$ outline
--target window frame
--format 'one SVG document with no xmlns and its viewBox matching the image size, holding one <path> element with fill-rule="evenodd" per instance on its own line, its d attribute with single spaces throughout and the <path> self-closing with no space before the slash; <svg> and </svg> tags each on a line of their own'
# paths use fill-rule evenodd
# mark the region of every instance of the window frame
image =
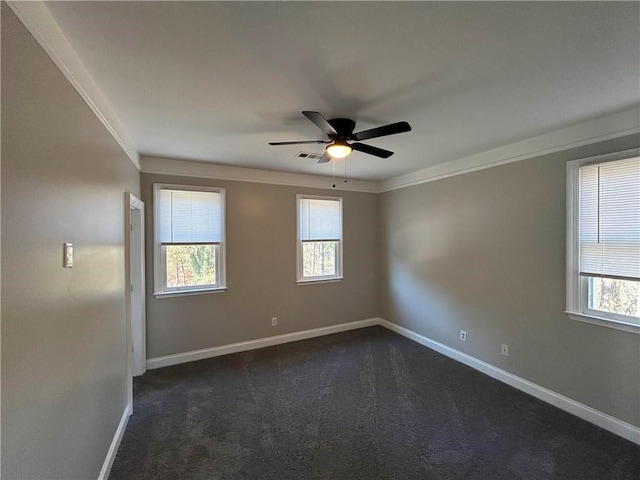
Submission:
<svg viewBox="0 0 640 480">
<path fill-rule="evenodd" d="M 305 285 L 322 283 L 339 282 L 344 279 L 343 272 L 343 254 L 344 246 L 343 223 L 343 197 L 311 195 L 305 194 L 296 194 L 296 283 L 299 285 Z M 300 206 L 303 199 L 326 200 L 339 201 L 340 223 L 340 237 L 337 241 L 336 254 L 336 274 L 324 276 L 306 277 L 303 276 L 303 243 L 301 236 Z"/>
<path fill-rule="evenodd" d="M 226 193 L 224 188 L 207 186 L 153 183 L 153 245 L 154 259 L 153 263 L 154 273 L 154 297 L 158 298 L 215 293 L 227 291 L 226 280 L 226 214 Z M 160 190 L 175 190 L 219 193 L 221 205 L 221 241 L 215 250 L 216 272 L 217 283 L 203 285 L 166 288 L 166 248 L 163 248 L 159 240 L 160 234 L 159 209 L 159 194 Z"/>
<path fill-rule="evenodd" d="M 594 277 L 579 276 L 579 257 L 580 253 L 579 240 L 579 213 L 580 203 L 579 172 L 582 165 L 602 163 L 640 156 L 640 148 L 627 150 L 570 161 L 566 163 L 567 199 L 566 232 L 566 313 L 570 319 L 632 333 L 640 334 L 640 324 L 629 322 L 627 316 L 608 312 L 589 309 L 589 279 Z"/>
</svg>

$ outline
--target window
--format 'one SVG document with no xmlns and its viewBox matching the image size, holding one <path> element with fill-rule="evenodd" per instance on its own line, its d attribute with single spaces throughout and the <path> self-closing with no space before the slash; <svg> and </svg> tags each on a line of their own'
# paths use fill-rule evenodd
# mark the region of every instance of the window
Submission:
<svg viewBox="0 0 640 480">
<path fill-rule="evenodd" d="M 224 189 L 154 184 L 154 220 L 155 224 L 154 247 L 154 279 L 156 296 L 168 296 L 190 293 L 200 293 L 223 290 L 225 286 L 224 253 Z"/>
<path fill-rule="evenodd" d="M 298 217 L 297 266 L 297 279 L 299 283 L 334 280 L 342 278 L 342 198 L 336 197 L 324 197 L 297 195 Z"/>
<path fill-rule="evenodd" d="M 640 158 L 635 150 L 600 157 L 569 162 L 567 166 L 568 214 L 567 249 L 567 312 L 571 318 L 633 332 L 640 333 Z"/>
</svg>

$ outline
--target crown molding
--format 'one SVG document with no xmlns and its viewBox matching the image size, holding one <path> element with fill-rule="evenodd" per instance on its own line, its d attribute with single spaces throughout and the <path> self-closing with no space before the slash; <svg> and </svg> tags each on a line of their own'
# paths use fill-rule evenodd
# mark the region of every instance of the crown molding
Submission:
<svg viewBox="0 0 640 480">
<path fill-rule="evenodd" d="M 43 1 L 6 1 L 9 6 L 77 91 L 115 139 L 139 171 L 140 167 L 139 158 L 135 145 L 127 133 L 122 123 L 71 45 Z"/>
<path fill-rule="evenodd" d="M 297 186 L 332 189 L 333 182 L 331 177 L 271 171 L 191 161 L 146 157 L 147 168 L 142 164 L 135 145 L 124 126 L 71 45 L 43 1 L 27 1 L 9 0 L 7 3 L 112 135 L 137 168 L 146 173 L 156 173 Z M 426 168 L 380 182 L 350 180 L 347 184 L 337 182 L 335 190 L 357 191 L 375 193 L 385 192 L 475 171 L 524 160 L 623 136 L 640 133 L 640 107 L 635 107 L 610 115 L 596 118 L 578 124 L 470 156 Z"/>
<path fill-rule="evenodd" d="M 516 162 L 611 139 L 640 133 L 640 107 L 635 107 L 610 115 L 596 118 L 578 124 L 487 151 L 445 163 L 436 165 L 414 172 L 389 179 L 379 183 L 379 191 L 384 192 L 429 182 L 505 164 Z"/>
<path fill-rule="evenodd" d="M 370 193 L 379 193 L 379 183 L 359 180 L 350 180 L 346 183 L 339 181 L 335 182 L 336 188 L 332 187 L 334 181 L 332 177 L 249 168 L 188 160 L 147 156 L 141 156 L 141 172 L 145 173 L 215 179 L 248 182 L 292 186 L 316 188 L 340 191 L 350 191 Z"/>
</svg>

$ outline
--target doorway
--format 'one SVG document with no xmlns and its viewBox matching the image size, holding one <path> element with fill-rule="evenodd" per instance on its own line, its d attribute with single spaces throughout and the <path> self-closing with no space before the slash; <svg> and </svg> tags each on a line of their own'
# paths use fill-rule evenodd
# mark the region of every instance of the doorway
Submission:
<svg viewBox="0 0 640 480">
<path fill-rule="evenodd" d="M 129 412 L 133 414 L 133 377 L 141 375 L 146 372 L 146 328 L 145 305 L 145 266 L 144 243 L 144 203 L 132 193 L 126 193 L 125 226 L 126 299 L 127 319 L 127 366 L 128 376 L 127 389 Z"/>
</svg>

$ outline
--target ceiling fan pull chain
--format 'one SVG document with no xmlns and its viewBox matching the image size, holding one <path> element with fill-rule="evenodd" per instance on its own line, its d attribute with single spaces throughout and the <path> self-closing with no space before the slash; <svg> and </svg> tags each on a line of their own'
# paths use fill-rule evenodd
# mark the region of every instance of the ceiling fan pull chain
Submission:
<svg viewBox="0 0 640 480">
<path fill-rule="evenodd" d="M 336 186 L 335 181 L 335 172 L 336 162 L 335 158 L 332 158 L 332 162 L 333 178 L 333 188 L 337 187 Z"/>
<path fill-rule="evenodd" d="M 347 183 L 347 159 L 345 156 L 344 161 L 344 183 Z"/>
</svg>

